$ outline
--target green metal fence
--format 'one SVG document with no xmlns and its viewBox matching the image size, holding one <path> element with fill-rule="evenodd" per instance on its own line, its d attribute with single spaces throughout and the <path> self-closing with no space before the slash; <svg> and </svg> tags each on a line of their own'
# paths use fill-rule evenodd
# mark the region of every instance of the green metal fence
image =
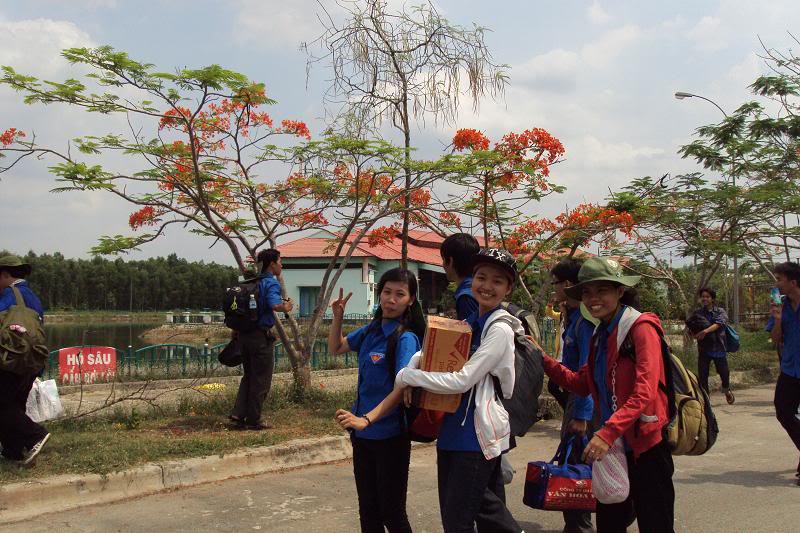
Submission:
<svg viewBox="0 0 800 533">
<path fill-rule="evenodd" d="M 161 344 L 146 346 L 135 350 L 131 348 L 123 349 L 117 348 L 116 372 L 117 378 L 130 379 L 163 379 L 208 376 L 213 375 L 235 375 L 241 373 L 241 367 L 232 368 L 221 365 L 218 361 L 217 356 L 227 343 L 222 343 L 212 346 L 207 344 L 201 347 L 182 344 Z M 319 370 L 356 367 L 358 363 L 357 353 L 353 352 L 333 356 L 328 353 L 327 340 L 319 339 L 313 343 L 311 357 L 311 366 L 313 370 Z M 555 353 L 557 326 L 554 320 L 547 316 L 539 319 L 540 333 L 540 344 L 550 355 Z M 275 365 L 277 371 L 284 371 L 290 368 L 288 357 L 282 343 L 275 343 Z M 59 350 L 50 351 L 46 375 L 49 380 L 59 378 Z"/>
</svg>

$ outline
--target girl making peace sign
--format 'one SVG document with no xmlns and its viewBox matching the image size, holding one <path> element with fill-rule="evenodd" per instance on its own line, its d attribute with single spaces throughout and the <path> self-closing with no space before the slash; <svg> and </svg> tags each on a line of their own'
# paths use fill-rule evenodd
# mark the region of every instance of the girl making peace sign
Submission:
<svg viewBox="0 0 800 533">
<path fill-rule="evenodd" d="M 371 323 L 345 336 L 341 332 L 342 321 L 346 305 L 352 294 L 345 296 L 340 288 L 339 298 L 331 303 L 333 318 L 328 339 L 329 351 L 334 355 L 352 351 L 358 351 L 358 389 L 356 401 L 350 411 L 338 410 L 335 418 L 342 427 L 350 429 L 353 448 L 353 465 L 359 504 L 361 532 L 383 532 L 385 527 L 391 532 L 411 532 L 406 510 L 406 500 L 410 455 L 410 441 L 407 435 L 402 410 L 398 407 L 403 395 L 396 393 L 391 400 L 386 402 L 380 420 L 373 421 L 366 415 L 393 392 L 396 373 L 407 365 L 411 358 L 420 348 L 419 336 L 424 332 L 417 326 L 412 326 L 411 311 L 417 296 L 417 280 L 413 273 L 404 269 L 396 268 L 385 272 L 378 284 L 380 307 Z"/>
</svg>

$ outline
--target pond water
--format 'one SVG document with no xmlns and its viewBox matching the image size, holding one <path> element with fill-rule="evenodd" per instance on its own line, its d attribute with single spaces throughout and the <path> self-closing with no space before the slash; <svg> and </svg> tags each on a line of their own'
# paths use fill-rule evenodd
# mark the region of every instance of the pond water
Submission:
<svg viewBox="0 0 800 533">
<path fill-rule="evenodd" d="M 138 337 L 146 331 L 159 325 L 151 323 L 135 323 L 131 324 L 123 323 L 69 323 L 49 324 L 45 323 L 45 329 L 48 346 L 51 351 L 64 347 L 77 346 L 84 344 L 103 346 L 110 346 L 125 350 L 130 343 L 134 349 L 140 348 L 149 344 Z"/>
</svg>

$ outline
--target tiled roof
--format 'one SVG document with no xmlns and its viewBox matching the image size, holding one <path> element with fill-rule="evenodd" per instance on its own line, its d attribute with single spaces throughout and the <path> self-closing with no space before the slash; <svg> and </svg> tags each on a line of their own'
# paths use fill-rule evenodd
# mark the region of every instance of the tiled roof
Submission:
<svg viewBox="0 0 800 533">
<path fill-rule="evenodd" d="M 299 239 L 279 245 L 278 248 L 283 258 L 319 258 L 330 257 L 333 252 L 330 239 L 309 237 Z M 401 241 L 399 237 L 395 237 L 392 241 L 382 243 L 372 247 L 363 239 L 351 256 L 356 257 L 374 257 L 380 260 L 401 260 Z M 442 262 L 438 247 L 422 246 L 408 242 L 408 260 L 441 267 Z"/>
</svg>

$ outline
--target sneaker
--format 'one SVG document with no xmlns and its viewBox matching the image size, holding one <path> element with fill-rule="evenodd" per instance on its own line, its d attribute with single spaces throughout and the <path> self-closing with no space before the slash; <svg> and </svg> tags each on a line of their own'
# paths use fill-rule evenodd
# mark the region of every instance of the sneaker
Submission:
<svg viewBox="0 0 800 533">
<path fill-rule="evenodd" d="M 725 397 L 728 404 L 734 404 L 735 402 L 735 397 L 731 390 L 726 390 L 724 394 L 725 394 Z"/>
<path fill-rule="evenodd" d="M 44 446 L 51 436 L 48 432 L 43 438 L 32 446 L 28 451 L 24 453 L 22 464 L 27 465 L 31 463 L 41 451 Z"/>
</svg>

